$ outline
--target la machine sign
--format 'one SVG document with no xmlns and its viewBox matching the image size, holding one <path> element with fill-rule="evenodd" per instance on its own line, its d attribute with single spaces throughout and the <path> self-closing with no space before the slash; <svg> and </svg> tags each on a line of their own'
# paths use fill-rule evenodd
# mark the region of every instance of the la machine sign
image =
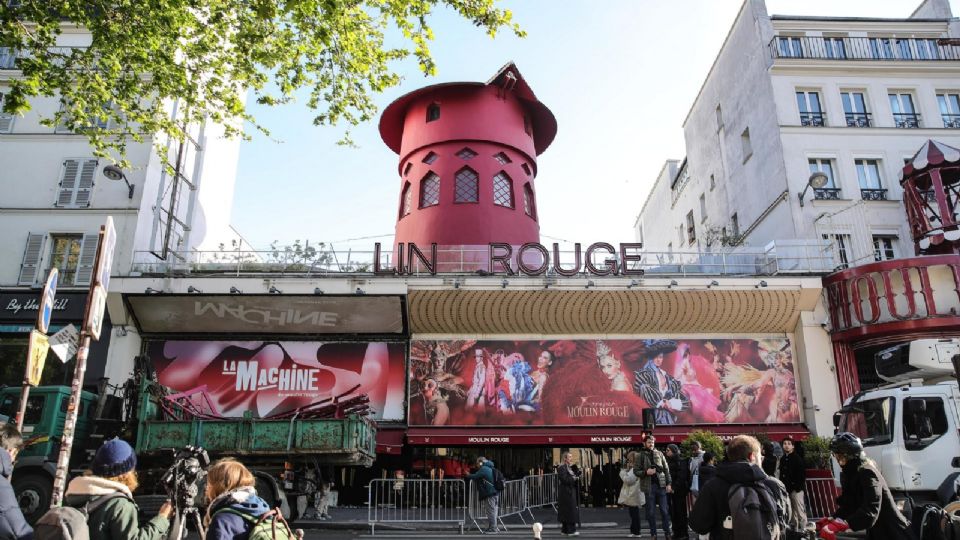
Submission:
<svg viewBox="0 0 960 540">
<path fill-rule="evenodd" d="M 571 277 L 585 272 L 595 276 L 642 276 L 644 272 L 641 267 L 642 243 L 621 243 L 617 246 L 606 242 L 591 243 L 584 251 L 580 243 L 576 243 L 572 251 L 561 251 L 558 243 L 552 243 L 552 250 L 540 243 L 530 242 L 518 246 L 507 243 L 488 243 L 485 253 L 467 249 L 469 261 L 464 261 L 464 251 L 443 251 L 438 258 L 438 246 L 434 243 L 428 248 L 422 248 L 414 243 L 398 243 L 394 252 L 396 264 L 393 268 L 383 267 L 381 261 L 381 244 L 376 242 L 374 253 L 374 273 L 381 275 L 409 275 L 421 273 L 421 268 L 433 276 L 439 271 L 463 271 L 477 270 L 492 275 L 516 275 L 539 276 L 545 274 L 551 268 L 557 275 Z M 602 259 L 602 263 L 598 265 L 595 259 Z"/>
</svg>

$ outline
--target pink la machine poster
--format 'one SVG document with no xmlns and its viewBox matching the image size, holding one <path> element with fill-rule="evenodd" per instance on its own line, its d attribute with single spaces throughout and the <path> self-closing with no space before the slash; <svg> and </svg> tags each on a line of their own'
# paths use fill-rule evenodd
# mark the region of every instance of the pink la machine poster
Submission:
<svg viewBox="0 0 960 540">
<path fill-rule="evenodd" d="M 642 423 L 642 410 L 654 408 L 657 424 L 790 423 L 800 422 L 792 348 L 787 338 L 757 339 L 730 339 L 559 340 L 542 341 L 412 340 L 408 373 L 410 392 L 408 424 L 426 426 L 490 426 L 617 425 Z"/>
<path fill-rule="evenodd" d="M 218 413 L 228 417 L 238 417 L 248 410 L 258 417 L 274 415 L 345 393 L 355 386 L 360 385 L 349 397 L 365 394 L 369 397 L 372 420 L 404 420 L 405 378 L 404 374 L 405 344 L 374 342 L 368 343 L 273 341 L 164 341 L 149 343 L 148 353 L 158 375 L 159 382 L 177 392 L 186 392 L 204 385 Z"/>
</svg>

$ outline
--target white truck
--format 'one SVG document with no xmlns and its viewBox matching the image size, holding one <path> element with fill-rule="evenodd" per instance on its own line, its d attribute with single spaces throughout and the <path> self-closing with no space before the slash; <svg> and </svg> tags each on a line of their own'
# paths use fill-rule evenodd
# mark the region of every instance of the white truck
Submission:
<svg viewBox="0 0 960 540">
<path fill-rule="evenodd" d="M 875 354 L 875 364 L 878 376 L 889 384 L 861 392 L 848 399 L 834 417 L 834 423 L 839 431 L 849 431 L 859 436 L 863 441 L 867 455 L 877 463 L 891 490 L 898 499 L 911 498 L 914 504 L 933 502 L 944 505 L 957 498 L 960 481 L 960 393 L 954 374 L 954 356 L 960 361 L 960 338 L 915 340 L 885 349 Z"/>
</svg>

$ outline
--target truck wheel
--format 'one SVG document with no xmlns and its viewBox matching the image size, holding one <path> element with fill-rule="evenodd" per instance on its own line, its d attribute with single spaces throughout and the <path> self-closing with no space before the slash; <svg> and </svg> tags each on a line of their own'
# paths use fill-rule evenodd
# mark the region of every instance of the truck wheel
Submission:
<svg viewBox="0 0 960 540">
<path fill-rule="evenodd" d="M 52 496 L 52 481 L 48 476 L 40 474 L 29 474 L 14 477 L 12 483 L 21 510 L 26 520 L 32 525 L 49 509 Z"/>
<path fill-rule="evenodd" d="M 271 509 L 279 506 L 279 501 L 274 492 L 270 482 L 260 477 L 256 477 L 255 484 L 255 488 L 258 496 L 264 500 Z"/>
</svg>

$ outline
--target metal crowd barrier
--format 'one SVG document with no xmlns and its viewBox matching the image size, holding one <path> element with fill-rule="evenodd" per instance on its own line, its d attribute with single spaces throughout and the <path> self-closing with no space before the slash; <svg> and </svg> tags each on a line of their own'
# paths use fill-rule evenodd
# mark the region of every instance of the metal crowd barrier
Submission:
<svg viewBox="0 0 960 540">
<path fill-rule="evenodd" d="M 806 492 L 807 514 L 808 520 L 816 520 L 825 517 L 831 516 L 836 509 L 837 488 L 833 478 L 808 478 L 806 481 Z"/>
<path fill-rule="evenodd" d="M 459 525 L 460 534 L 463 534 L 467 513 L 467 491 L 465 481 L 461 479 L 376 479 L 371 481 L 368 487 L 368 523 L 372 534 L 375 534 L 375 525 L 382 523 L 447 523 Z"/>
<path fill-rule="evenodd" d="M 555 511 L 558 498 L 558 482 L 556 473 L 528 476 L 523 479 L 525 483 L 526 491 L 526 511 L 530 515 L 531 520 L 535 521 L 532 511 L 533 508 L 537 508 L 551 506 Z"/>
</svg>

